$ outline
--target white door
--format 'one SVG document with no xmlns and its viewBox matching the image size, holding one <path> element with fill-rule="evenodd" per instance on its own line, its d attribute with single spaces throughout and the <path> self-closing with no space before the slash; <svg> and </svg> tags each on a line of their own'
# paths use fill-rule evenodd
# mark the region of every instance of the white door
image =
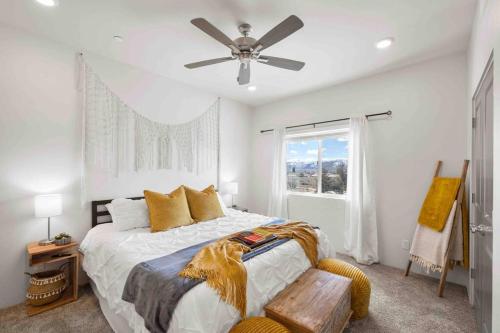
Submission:
<svg viewBox="0 0 500 333">
<path fill-rule="evenodd" d="M 472 196 L 471 229 L 473 236 L 474 249 L 473 254 L 474 276 L 474 304 L 479 333 L 493 333 L 491 329 L 492 325 L 492 236 L 493 170 L 493 65 L 490 64 L 474 96 L 473 105 L 474 109 L 473 113 L 472 158 L 472 169 L 471 186 Z"/>
</svg>

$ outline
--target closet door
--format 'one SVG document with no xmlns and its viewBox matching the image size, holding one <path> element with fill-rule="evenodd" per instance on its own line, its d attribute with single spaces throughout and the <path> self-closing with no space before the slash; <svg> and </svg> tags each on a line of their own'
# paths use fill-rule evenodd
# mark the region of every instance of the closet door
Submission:
<svg viewBox="0 0 500 333">
<path fill-rule="evenodd" d="M 492 245 L 493 233 L 492 225 L 493 183 L 493 67 L 491 63 L 474 97 L 472 158 L 473 160 L 471 186 L 473 197 L 471 217 L 471 230 L 473 234 L 474 252 L 474 304 L 479 333 L 492 333 L 492 257 L 493 249 Z"/>
</svg>

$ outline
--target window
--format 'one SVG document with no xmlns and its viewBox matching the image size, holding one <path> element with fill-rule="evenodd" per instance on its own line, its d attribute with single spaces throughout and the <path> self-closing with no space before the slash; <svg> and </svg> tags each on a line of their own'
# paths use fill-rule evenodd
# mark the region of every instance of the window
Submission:
<svg viewBox="0 0 500 333">
<path fill-rule="evenodd" d="M 295 137 L 287 141 L 287 185 L 288 191 L 295 192 L 344 195 L 347 187 L 347 167 L 348 147 L 347 132 L 343 131 L 335 134 L 316 137 Z"/>
</svg>

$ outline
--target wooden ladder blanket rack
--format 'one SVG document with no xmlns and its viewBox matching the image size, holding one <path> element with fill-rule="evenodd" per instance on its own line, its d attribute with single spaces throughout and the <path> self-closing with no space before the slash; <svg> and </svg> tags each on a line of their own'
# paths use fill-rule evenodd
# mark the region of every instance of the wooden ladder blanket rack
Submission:
<svg viewBox="0 0 500 333">
<path fill-rule="evenodd" d="M 441 275 L 437 293 L 439 297 L 443 297 L 444 288 L 448 271 L 452 265 L 452 262 L 450 258 L 451 252 L 455 238 L 456 229 L 458 224 L 458 220 L 462 211 L 462 207 L 463 197 L 465 194 L 465 184 L 469 162 L 469 160 L 464 160 L 464 162 L 461 177 L 461 181 L 459 189 L 456 197 L 457 205 L 454 216 L 453 220 L 453 224 L 449 240 L 445 254 L 444 261 L 444 267 L 442 267 Z M 438 161 L 434 175 L 434 177 L 439 177 L 442 165 L 442 161 Z M 408 276 L 411 268 L 412 262 L 413 261 L 409 260 L 404 276 Z"/>
</svg>

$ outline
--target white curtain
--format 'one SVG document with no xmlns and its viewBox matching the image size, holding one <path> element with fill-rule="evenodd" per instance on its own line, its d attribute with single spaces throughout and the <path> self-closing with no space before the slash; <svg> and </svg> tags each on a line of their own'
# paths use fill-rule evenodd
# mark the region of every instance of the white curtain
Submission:
<svg viewBox="0 0 500 333">
<path fill-rule="evenodd" d="M 268 216 L 275 216 L 284 218 L 288 218 L 287 197 L 286 153 L 285 130 L 283 127 L 278 129 L 274 129 L 273 133 L 274 137 L 274 153 L 273 170 L 271 188 L 268 207 Z"/>
<path fill-rule="evenodd" d="M 364 117 L 352 117 L 350 121 L 349 140 L 348 176 L 345 212 L 345 249 L 349 255 L 353 257 L 358 263 L 365 264 L 370 264 L 378 262 L 378 243 L 375 198 L 375 194 L 373 182 L 373 173 L 371 167 L 371 153 L 368 120 Z"/>
</svg>

